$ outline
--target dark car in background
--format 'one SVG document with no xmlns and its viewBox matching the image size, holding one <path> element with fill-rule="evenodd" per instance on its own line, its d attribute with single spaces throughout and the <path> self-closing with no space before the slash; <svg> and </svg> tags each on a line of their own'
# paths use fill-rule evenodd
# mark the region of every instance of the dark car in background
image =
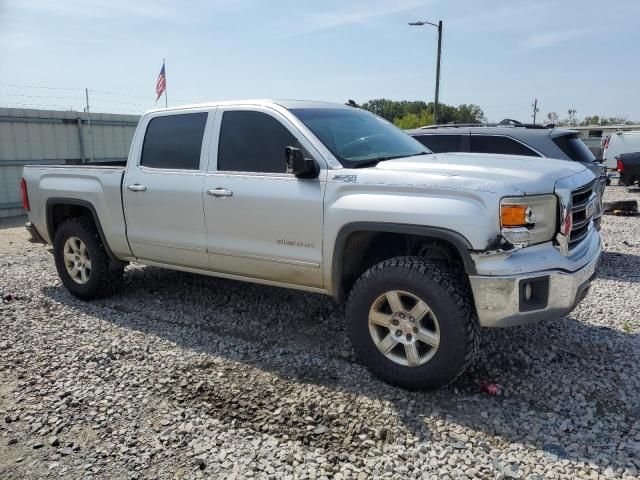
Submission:
<svg viewBox="0 0 640 480">
<path fill-rule="evenodd" d="M 581 163 L 596 175 L 598 184 L 597 192 L 601 203 L 602 195 L 607 181 L 606 169 L 579 137 L 577 132 L 552 126 L 525 124 L 508 119 L 496 124 L 457 124 L 435 125 L 405 131 L 435 153 L 455 152 L 486 153 L 550 158 Z M 602 209 L 600 204 L 597 213 L 598 219 L 598 227 Z"/>
<path fill-rule="evenodd" d="M 617 169 L 620 175 L 619 184 L 625 186 L 631 186 L 637 183 L 640 183 L 640 152 L 634 152 L 630 153 L 625 153 L 621 154 L 616 157 Z"/>
</svg>

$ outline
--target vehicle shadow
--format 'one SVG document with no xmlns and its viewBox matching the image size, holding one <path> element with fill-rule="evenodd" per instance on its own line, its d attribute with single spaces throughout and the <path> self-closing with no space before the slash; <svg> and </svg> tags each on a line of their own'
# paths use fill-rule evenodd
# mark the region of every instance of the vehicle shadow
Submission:
<svg viewBox="0 0 640 480">
<path fill-rule="evenodd" d="M 19 216 L 4 217 L 0 217 L 0 230 L 6 229 L 10 228 L 23 227 L 27 220 L 27 215 L 17 215 Z"/>
<path fill-rule="evenodd" d="M 611 280 L 621 282 L 631 282 L 635 283 L 640 282 L 640 255 L 609 251 L 603 251 L 601 255 L 601 263 L 598 269 L 597 277 L 606 280 Z"/>
<path fill-rule="evenodd" d="M 77 300 L 61 287 L 44 287 L 46 297 L 114 325 L 156 336 L 198 355 L 184 367 L 183 374 L 191 379 L 186 386 L 174 377 L 174 383 L 158 386 L 165 400 L 202 409 L 227 424 L 253 429 L 253 421 L 238 404 L 248 397 L 257 415 L 271 415 L 273 404 L 283 403 L 287 408 L 269 421 L 268 432 L 336 452 L 344 451 L 346 445 L 365 454 L 374 445 L 405 442 L 405 438 L 386 433 L 394 423 L 418 442 L 445 442 L 455 449 L 463 449 L 466 439 L 436 427 L 439 420 L 465 427 L 488 448 L 502 448 L 512 441 L 549 452 L 547 462 L 565 458 L 621 469 L 633 468 L 628 458 L 633 447 L 633 424 L 640 425 L 640 404 L 636 389 L 640 378 L 636 367 L 640 359 L 640 336 L 582 322 L 578 315 L 550 322 L 515 329 L 483 331 L 480 360 L 474 370 L 449 387 L 435 392 L 410 392 L 389 386 L 369 374 L 356 360 L 346 337 L 343 308 L 330 299 L 319 295 L 147 267 L 129 268 L 123 290 L 112 298 L 88 303 Z M 332 411 L 307 399 L 294 399 L 301 383 L 315 385 L 319 394 L 341 406 Z M 480 377 L 503 385 L 506 394 L 494 398 L 480 391 L 477 384 Z M 332 435 L 316 435 L 307 428 L 309 416 L 329 429 Z M 379 415 L 371 409 L 371 399 L 382 406 L 387 402 L 395 414 Z M 227 360 L 245 364 L 241 372 Z M 233 383 L 232 388 L 217 388 L 220 382 Z M 627 370 L 621 366 L 636 365 Z"/>
</svg>

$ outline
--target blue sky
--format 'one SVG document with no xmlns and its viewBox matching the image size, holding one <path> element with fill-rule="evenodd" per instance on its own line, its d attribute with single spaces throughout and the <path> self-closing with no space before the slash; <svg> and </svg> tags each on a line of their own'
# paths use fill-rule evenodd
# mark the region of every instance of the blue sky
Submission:
<svg viewBox="0 0 640 480">
<path fill-rule="evenodd" d="M 580 118 L 588 114 L 617 115 L 640 121 L 640 28 L 640 0 L 512 0 L 508 1 L 486 0 L 213 0 L 207 1 L 95 0 L 0 0 L 0 105 L 82 109 L 85 86 L 90 89 L 92 111 L 139 113 L 155 106 L 154 86 L 164 56 L 166 60 L 169 105 L 199 101 L 241 98 L 302 98 L 337 101 L 379 98 L 433 100 L 435 74 L 436 30 L 431 27 L 409 27 L 406 22 L 418 20 L 444 20 L 441 101 L 449 104 L 474 103 L 481 105 L 490 121 L 511 118 L 529 121 L 532 100 L 537 97 L 542 117 L 552 110 L 566 118 L 568 108 L 575 108 Z"/>
</svg>

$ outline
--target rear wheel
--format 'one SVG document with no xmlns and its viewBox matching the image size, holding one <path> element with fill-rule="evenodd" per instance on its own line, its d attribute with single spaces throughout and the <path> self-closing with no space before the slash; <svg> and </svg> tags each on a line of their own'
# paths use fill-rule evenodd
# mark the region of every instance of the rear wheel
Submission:
<svg viewBox="0 0 640 480">
<path fill-rule="evenodd" d="M 110 260 L 94 224 L 89 218 L 72 218 L 63 222 L 56 231 L 54 241 L 54 254 L 57 271 L 64 286 L 74 295 L 83 299 L 90 299 L 107 296 L 117 289 L 121 285 L 124 269 L 123 265 L 113 265 Z"/>
<path fill-rule="evenodd" d="M 366 272 L 358 281 L 351 292 L 347 313 L 348 332 L 356 352 L 363 363 L 375 374 L 389 383 L 410 389 L 434 389 L 452 382 L 468 368 L 476 358 L 479 342 L 478 324 L 469 288 L 446 268 L 431 264 L 419 257 L 397 257 L 378 264 Z"/>
</svg>

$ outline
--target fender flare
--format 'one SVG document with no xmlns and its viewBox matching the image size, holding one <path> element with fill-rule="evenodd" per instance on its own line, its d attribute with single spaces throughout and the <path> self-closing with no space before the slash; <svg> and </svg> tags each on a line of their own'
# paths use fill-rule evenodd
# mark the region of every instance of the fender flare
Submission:
<svg viewBox="0 0 640 480">
<path fill-rule="evenodd" d="M 379 222 L 353 222 L 342 226 L 337 235 L 334 246 L 331 276 L 333 296 L 339 301 L 344 300 L 345 293 L 342 288 L 341 282 L 344 250 L 347 239 L 351 234 L 358 231 L 396 233 L 429 237 L 446 241 L 454 246 L 463 261 L 465 271 L 469 276 L 477 273 L 475 264 L 470 253 L 473 249 L 469 241 L 459 233 L 446 228 L 407 224 Z"/>
<path fill-rule="evenodd" d="M 91 214 L 101 240 L 109 257 L 113 261 L 123 263 L 113 253 L 106 239 L 96 210 L 92 203 L 88 201 L 74 198 L 54 197 L 47 199 L 45 206 L 46 218 L 46 224 L 47 232 L 53 245 L 54 236 L 53 227 L 53 215 L 54 207 L 58 205 L 72 205 L 87 208 Z"/>
</svg>

